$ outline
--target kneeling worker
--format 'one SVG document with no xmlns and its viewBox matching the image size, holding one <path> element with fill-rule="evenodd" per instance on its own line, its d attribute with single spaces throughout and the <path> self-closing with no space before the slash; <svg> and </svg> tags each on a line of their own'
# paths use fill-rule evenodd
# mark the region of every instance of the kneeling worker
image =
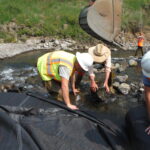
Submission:
<svg viewBox="0 0 150 150">
<path fill-rule="evenodd" d="M 44 82 L 45 86 L 49 92 L 51 91 L 58 92 L 58 94 L 62 95 L 62 97 L 68 108 L 73 109 L 73 110 L 78 109 L 77 106 L 71 104 L 69 94 L 69 79 L 71 82 L 72 89 L 74 94 L 78 92 L 79 92 L 75 87 L 75 72 L 79 71 L 80 72 L 88 71 L 90 67 L 91 67 L 93 63 L 93 59 L 91 55 L 87 53 L 81 53 L 77 52 L 76 55 L 63 51 L 55 51 L 53 52 L 47 53 L 42 56 L 38 58 L 37 66 L 39 73 L 41 77 Z"/>
</svg>

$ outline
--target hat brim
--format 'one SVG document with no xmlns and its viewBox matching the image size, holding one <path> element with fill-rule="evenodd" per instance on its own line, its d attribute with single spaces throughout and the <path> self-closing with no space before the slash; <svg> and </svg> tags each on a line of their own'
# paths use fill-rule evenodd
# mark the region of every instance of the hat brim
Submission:
<svg viewBox="0 0 150 150">
<path fill-rule="evenodd" d="M 150 78 L 150 73 L 145 72 L 142 68 L 142 72 L 144 75 L 145 76 L 149 78 Z"/>
<path fill-rule="evenodd" d="M 82 62 L 82 60 L 81 62 L 82 58 L 81 53 L 77 52 L 76 54 L 77 60 L 81 67 L 84 71 L 88 71 L 88 68 L 86 67 L 85 66 Z"/>
<path fill-rule="evenodd" d="M 94 51 L 96 48 L 96 46 L 92 47 L 91 46 L 88 50 L 88 52 L 93 58 L 95 62 L 100 63 L 107 61 L 106 60 L 110 55 L 110 51 L 107 47 L 103 47 L 105 48 L 104 50 L 104 52 L 105 50 L 104 55 L 100 56 L 96 56 L 94 53 Z"/>
</svg>

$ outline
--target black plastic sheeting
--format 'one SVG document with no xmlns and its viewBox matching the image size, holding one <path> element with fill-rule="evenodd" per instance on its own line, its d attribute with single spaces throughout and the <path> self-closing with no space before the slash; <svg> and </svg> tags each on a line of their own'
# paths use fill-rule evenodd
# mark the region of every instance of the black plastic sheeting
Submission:
<svg viewBox="0 0 150 150">
<path fill-rule="evenodd" d="M 106 117 L 102 119 L 97 118 L 92 112 L 83 110 L 75 111 L 66 108 L 66 107 L 63 103 L 34 94 L 7 93 L 0 93 L 0 150 L 125 150 L 129 149 L 129 144 L 128 139 L 125 133 L 125 130 L 120 127 L 112 121 Z"/>
<path fill-rule="evenodd" d="M 147 128 L 150 124 L 150 122 L 149 122 L 147 117 L 148 115 L 146 111 L 146 109 L 145 105 L 140 105 L 142 106 L 139 106 L 130 110 L 127 114 L 126 116 L 127 128 L 129 135 L 132 147 L 133 150 L 150 150 L 150 135 L 147 135 L 146 131 L 145 133 L 146 126 Z"/>
</svg>

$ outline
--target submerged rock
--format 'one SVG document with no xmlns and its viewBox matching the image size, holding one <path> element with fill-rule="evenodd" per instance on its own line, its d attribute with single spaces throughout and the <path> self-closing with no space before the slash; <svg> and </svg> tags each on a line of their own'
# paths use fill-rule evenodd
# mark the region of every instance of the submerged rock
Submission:
<svg viewBox="0 0 150 150">
<path fill-rule="evenodd" d="M 122 83 L 122 82 L 126 82 L 128 78 L 128 75 L 124 75 L 122 76 L 116 76 L 116 80 L 117 80 Z"/>
<path fill-rule="evenodd" d="M 133 60 L 135 59 L 130 59 L 128 63 L 129 63 L 129 66 L 137 66 L 138 65 L 137 61 Z"/>
<path fill-rule="evenodd" d="M 129 92 L 131 88 L 129 87 L 131 86 L 126 83 L 121 83 L 118 88 L 119 90 L 122 94 L 127 95 Z"/>
</svg>

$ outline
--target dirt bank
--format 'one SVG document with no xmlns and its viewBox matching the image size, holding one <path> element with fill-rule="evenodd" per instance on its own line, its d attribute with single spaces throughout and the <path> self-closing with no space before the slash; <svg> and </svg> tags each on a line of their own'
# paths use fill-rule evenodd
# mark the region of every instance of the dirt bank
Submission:
<svg viewBox="0 0 150 150">
<path fill-rule="evenodd" d="M 3 43 L 0 43 L 0 59 L 2 59 L 10 57 L 26 52 L 34 50 L 38 50 L 43 49 L 41 50 L 48 49 L 52 49 L 56 50 L 62 49 L 60 50 L 79 51 L 85 51 L 90 47 L 97 44 L 98 43 L 102 43 L 101 41 L 94 38 L 91 38 L 93 39 L 89 41 L 85 41 L 84 39 L 81 41 L 75 41 L 71 39 L 58 39 L 50 37 L 31 37 L 26 40 L 27 41 L 21 41 L 19 38 L 16 43 L 4 43 L 1 41 Z M 114 40 L 121 45 L 124 50 L 136 50 L 137 46 L 137 38 L 139 34 L 140 33 L 128 33 L 122 32 L 117 36 L 118 37 Z M 145 52 L 149 50 L 150 50 L 150 27 L 146 27 L 143 32 L 145 39 L 144 44 L 144 48 Z M 112 50 L 114 49 L 117 50 L 119 49 L 119 47 L 116 47 L 110 44 L 111 45 L 106 45 Z"/>
</svg>

